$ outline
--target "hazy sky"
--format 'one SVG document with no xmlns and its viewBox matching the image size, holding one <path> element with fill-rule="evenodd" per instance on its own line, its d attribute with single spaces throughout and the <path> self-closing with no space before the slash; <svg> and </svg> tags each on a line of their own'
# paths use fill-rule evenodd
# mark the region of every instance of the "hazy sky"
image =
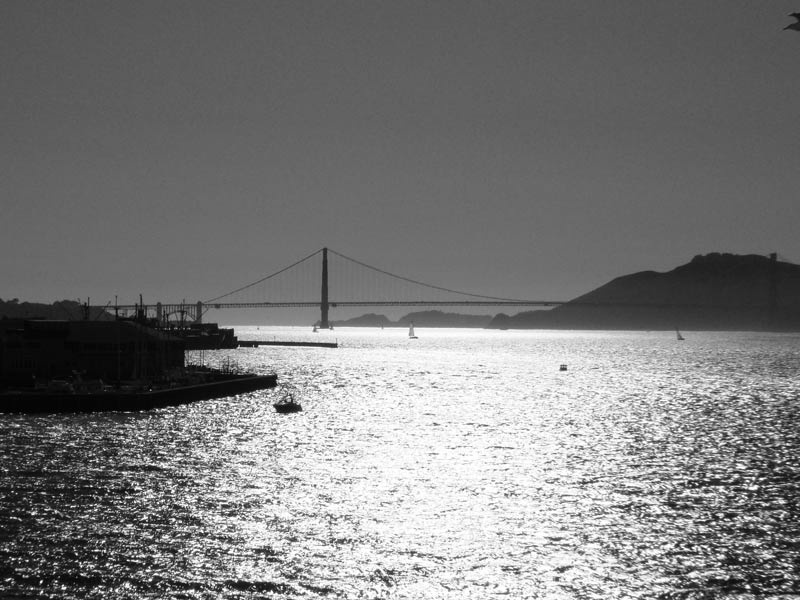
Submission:
<svg viewBox="0 0 800 600">
<path fill-rule="evenodd" d="M 588 0 L 456 1 L 271 1 L 49 2 L 3 0 L 0 4 L 0 195 L 0 297 L 40 301 L 80 298 L 165 301 L 206 299 L 259 278 L 325 246 L 390 271 L 447 287 L 506 297 L 569 299 L 623 274 L 646 269 L 668 270 L 703 252 L 778 253 L 800 263 L 800 133 L 800 32 L 781 31 L 800 2 Z"/>
</svg>

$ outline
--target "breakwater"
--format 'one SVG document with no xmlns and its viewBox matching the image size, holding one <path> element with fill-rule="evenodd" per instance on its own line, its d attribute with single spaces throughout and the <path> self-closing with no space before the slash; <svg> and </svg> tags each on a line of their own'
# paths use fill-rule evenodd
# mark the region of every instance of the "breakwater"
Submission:
<svg viewBox="0 0 800 600">
<path fill-rule="evenodd" d="M 275 346 L 298 347 L 313 347 L 334 348 L 338 348 L 338 342 L 317 342 L 295 341 L 279 341 L 275 340 L 271 341 L 259 341 L 239 340 L 238 345 L 240 347 L 257 348 L 261 346 Z"/>
</svg>

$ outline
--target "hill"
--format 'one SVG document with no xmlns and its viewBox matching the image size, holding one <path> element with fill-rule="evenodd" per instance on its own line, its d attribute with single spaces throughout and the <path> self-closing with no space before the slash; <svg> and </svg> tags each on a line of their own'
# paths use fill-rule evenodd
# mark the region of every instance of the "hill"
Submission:
<svg viewBox="0 0 800 600">
<path fill-rule="evenodd" d="M 67 300 L 57 301 L 51 304 L 26 302 L 20 302 L 16 298 L 6 301 L 0 299 L 0 319 L 42 319 L 65 320 L 83 320 L 85 316 L 84 306 L 79 302 Z M 112 315 L 96 307 L 91 309 L 90 320 L 98 320 L 114 319 Z"/>
<path fill-rule="evenodd" d="M 758 255 L 711 254 L 696 256 L 688 263 L 665 273 L 648 271 L 622 276 L 555 309 L 525 312 L 513 316 L 497 315 L 488 328 L 615 329 L 641 330 L 646 329 L 746 330 L 800 331 L 800 267 Z"/>
<path fill-rule="evenodd" d="M 415 326 L 435 328 L 440 327 L 469 328 L 485 328 L 492 320 L 491 315 L 470 315 L 455 313 L 448 313 L 436 310 L 414 312 L 407 314 L 396 321 L 392 321 L 384 315 L 371 313 L 343 321 L 336 321 L 333 326 L 352 327 L 356 326 L 373 327 L 407 327 L 413 323 Z"/>
</svg>

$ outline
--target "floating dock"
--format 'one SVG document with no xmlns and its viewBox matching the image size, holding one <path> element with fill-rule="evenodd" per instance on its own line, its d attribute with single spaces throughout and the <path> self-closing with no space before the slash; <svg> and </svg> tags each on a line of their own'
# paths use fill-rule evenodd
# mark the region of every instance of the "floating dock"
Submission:
<svg viewBox="0 0 800 600">
<path fill-rule="evenodd" d="M 270 346 L 304 347 L 338 348 L 338 342 L 316 342 L 294 341 L 262 341 L 238 340 L 238 347 L 249 347 Z"/>
<path fill-rule="evenodd" d="M 0 393 L 0 413 L 60 413 L 134 411 L 141 411 L 246 393 L 262 389 L 274 388 L 277 383 L 277 375 L 231 375 L 218 376 L 213 380 L 195 384 L 170 387 L 141 391 L 112 390 L 93 393 L 64 393 L 30 390 Z"/>
</svg>

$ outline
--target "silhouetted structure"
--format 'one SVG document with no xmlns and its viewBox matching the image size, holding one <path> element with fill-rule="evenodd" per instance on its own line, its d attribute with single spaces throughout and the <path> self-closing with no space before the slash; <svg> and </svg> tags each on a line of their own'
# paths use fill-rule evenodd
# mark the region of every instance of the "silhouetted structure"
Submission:
<svg viewBox="0 0 800 600">
<path fill-rule="evenodd" d="M 115 312 L 134 310 L 141 311 L 148 317 L 153 314 L 162 327 L 166 327 L 169 315 L 181 315 L 181 321 L 186 317 L 197 323 L 201 323 L 204 312 L 211 308 L 218 309 L 225 309 L 297 307 L 318 307 L 320 311 L 319 327 L 329 329 L 331 324 L 329 313 L 330 308 L 377 306 L 393 307 L 398 306 L 429 306 L 434 307 L 467 306 L 511 306 L 518 307 L 541 306 L 552 306 L 562 302 L 551 300 L 515 300 L 460 291 L 424 283 L 410 278 L 397 275 L 349 257 L 328 248 L 323 248 L 302 259 L 267 276 L 207 301 L 192 303 L 181 302 L 176 304 L 166 303 L 126 305 L 117 304 L 113 306 Z M 331 299 L 329 293 L 329 264 L 328 260 L 330 253 L 344 261 L 389 278 L 393 281 L 401 281 L 430 291 L 443 292 L 460 296 L 457 300 L 431 300 L 407 298 L 387 299 L 368 298 L 360 300 Z M 284 299 L 235 302 L 222 300 L 240 292 L 247 290 L 280 274 L 306 263 L 318 255 L 322 255 L 322 273 L 320 293 L 317 300 L 306 300 Z"/>
<path fill-rule="evenodd" d="M 9 320 L 0 320 L 0 413 L 39 413 L 136 411 L 182 404 L 212 398 L 236 395 L 276 386 L 277 378 L 275 374 L 259 375 L 238 372 L 229 365 L 218 370 L 201 367 L 184 368 L 184 341 L 131 319 L 108 322 L 85 321 Z"/>
<path fill-rule="evenodd" d="M 329 321 L 328 281 L 328 249 L 326 247 L 322 249 L 322 271 L 321 294 L 321 300 L 320 304 L 321 314 L 320 327 L 327 330 L 330 326 Z"/>
<path fill-rule="evenodd" d="M 238 339 L 233 328 L 220 328 L 217 323 L 191 323 L 184 327 L 163 329 L 163 331 L 175 337 L 181 338 L 184 341 L 186 350 L 198 350 L 231 349 L 238 347 Z"/>
<path fill-rule="evenodd" d="M 43 320 L 1 320 L 0 325 L 0 382 L 7 384 L 31 384 L 36 380 L 67 379 L 77 374 L 86 379 L 101 379 L 107 382 L 114 382 L 123 379 L 135 379 L 161 377 L 167 370 L 184 368 L 184 341 L 133 321 L 65 321 Z"/>
</svg>

